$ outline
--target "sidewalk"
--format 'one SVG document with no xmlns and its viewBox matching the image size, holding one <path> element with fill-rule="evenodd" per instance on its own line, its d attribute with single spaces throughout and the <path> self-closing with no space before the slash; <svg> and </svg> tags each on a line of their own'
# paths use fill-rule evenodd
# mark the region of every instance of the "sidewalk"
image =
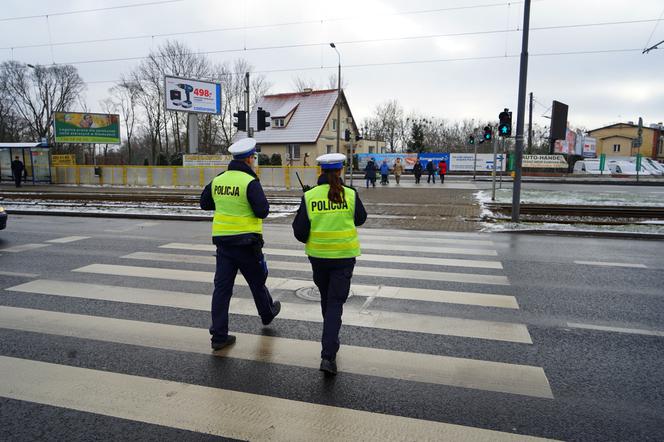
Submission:
<svg viewBox="0 0 664 442">
<path fill-rule="evenodd" d="M 471 183 L 446 182 L 442 185 L 438 182 L 434 185 L 406 183 L 397 186 L 392 180 L 388 186 L 377 184 L 376 188 L 367 189 L 363 187 L 356 188 L 370 216 L 365 227 L 470 232 L 477 231 L 481 228 L 478 222 L 480 208 L 473 196 L 477 191 L 477 187 Z M 26 185 L 20 188 L 2 184 L 0 188 L 0 197 L 20 194 L 24 199 L 29 199 L 29 193 L 53 194 L 56 200 L 58 194 L 74 194 L 78 193 L 98 194 L 102 200 L 104 195 L 135 195 L 138 201 L 141 195 L 180 195 L 195 196 L 200 195 L 201 190 L 194 188 L 158 188 L 77 186 L 65 185 Z M 301 190 L 280 190 L 267 188 L 265 193 L 270 197 L 277 198 L 292 197 L 296 202 L 302 195 Z M 270 218 L 268 222 L 284 224 L 292 222 L 293 215 L 276 218 Z M 362 181 L 353 184 L 364 184 Z"/>
</svg>

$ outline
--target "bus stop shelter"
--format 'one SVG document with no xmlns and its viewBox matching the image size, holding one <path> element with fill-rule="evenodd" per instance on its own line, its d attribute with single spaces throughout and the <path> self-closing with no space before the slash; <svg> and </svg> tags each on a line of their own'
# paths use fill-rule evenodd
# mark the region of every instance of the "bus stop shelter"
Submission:
<svg viewBox="0 0 664 442">
<path fill-rule="evenodd" d="M 25 166 L 25 181 L 35 184 L 40 183 L 51 183 L 50 149 L 41 143 L 27 143 L 19 142 L 17 143 L 0 143 L 0 182 L 13 182 L 11 167 L 11 163 L 17 155 Z"/>
</svg>

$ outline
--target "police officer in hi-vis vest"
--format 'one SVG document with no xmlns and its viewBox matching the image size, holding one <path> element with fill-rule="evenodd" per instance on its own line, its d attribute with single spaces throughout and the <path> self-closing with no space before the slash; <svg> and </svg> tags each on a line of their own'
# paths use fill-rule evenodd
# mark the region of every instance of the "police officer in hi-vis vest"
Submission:
<svg viewBox="0 0 664 442">
<path fill-rule="evenodd" d="M 343 306 L 348 298 L 356 257 L 360 255 L 360 246 L 356 227 L 366 222 L 367 214 L 355 189 L 344 186 L 340 175 L 346 156 L 337 153 L 319 156 L 316 161 L 321 165 L 322 173 L 318 180 L 318 185 L 305 192 L 293 224 L 294 235 L 301 242 L 306 243 L 305 252 L 308 256 L 313 270 L 313 279 L 320 292 L 323 321 L 322 348 L 320 370 L 331 375 L 337 374 L 336 357 L 340 345 L 338 336 L 342 321 Z"/>
<path fill-rule="evenodd" d="M 234 343 L 237 337 L 228 334 L 228 310 L 238 269 L 247 281 L 263 324 L 268 326 L 278 314 L 281 308 L 280 301 L 274 302 L 265 284 L 268 272 L 263 254 L 262 219 L 266 218 L 269 212 L 269 204 L 259 181 L 253 169 L 257 162 L 254 138 L 246 138 L 235 143 L 228 148 L 233 157 L 227 170 L 216 177 L 206 186 L 201 195 L 200 205 L 203 210 L 214 210 L 212 230 L 213 243 L 217 246 L 215 277 L 211 311 L 212 323 L 210 329 L 212 350 L 219 350 Z"/>
</svg>

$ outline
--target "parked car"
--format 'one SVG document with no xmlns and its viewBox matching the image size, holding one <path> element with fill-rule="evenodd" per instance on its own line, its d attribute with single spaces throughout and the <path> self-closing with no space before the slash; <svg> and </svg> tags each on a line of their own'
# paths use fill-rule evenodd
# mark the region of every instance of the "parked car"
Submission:
<svg viewBox="0 0 664 442">
<path fill-rule="evenodd" d="M 621 160 L 612 160 L 608 163 L 612 174 L 617 175 L 626 175 L 633 176 L 637 174 L 636 168 L 635 164 L 629 161 Z M 642 176 L 651 175 L 648 171 L 643 170 L 638 173 Z"/>
<path fill-rule="evenodd" d="M 599 175 L 603 172 L 600 169 L 600 164 L 599 160 L 585 159 L 587 160 L 580 160 L 575 163 L 573 171 L 574 174 L 582 174 Z M 603 173 L 607 175 L 612 174 L 607 164 L 605 162 L 604 166 Z"/>
<path fill-rule="evenodd" d="M 641 167 L 641 172 L 642 174 L 644 170 L 648 172 L 652 175 L 659 176 L 663 174 L 664 174 L 660 169 L 655 166 L 654 166 L 647 160 L 651 160 L 648 158 L 642 158 Z M 630 158 L 630 163 L 636 165 L 636 158 L 632 158 L 631 160 Z"/>
<path fill-rule="evenodd" d="M 6 228 L 7 220 L 8 216 L 7 213 L 1 205 L 0 207 L 0 230 L 4 229 Z"/>
<path fill-rule="evenodd" d="M 654 168 L 658 170 L 664 175 L 664 164 L 660 163 L 657 161 L 650 158 L 644 158 L 644 160 Z"/>
</svg>

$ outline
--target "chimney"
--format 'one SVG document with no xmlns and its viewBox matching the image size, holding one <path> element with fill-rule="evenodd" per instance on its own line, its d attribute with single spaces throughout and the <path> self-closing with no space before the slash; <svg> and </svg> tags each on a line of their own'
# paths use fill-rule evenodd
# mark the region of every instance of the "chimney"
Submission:
<svg viewBox="0 0 664 442">
<path fill-rule="evenodd" d="M 313 89 L 311 88 L 304 88 L 303 91 L 303 95 L 307 96 L 311 94 L 313 91 Z"/>
</svg>

